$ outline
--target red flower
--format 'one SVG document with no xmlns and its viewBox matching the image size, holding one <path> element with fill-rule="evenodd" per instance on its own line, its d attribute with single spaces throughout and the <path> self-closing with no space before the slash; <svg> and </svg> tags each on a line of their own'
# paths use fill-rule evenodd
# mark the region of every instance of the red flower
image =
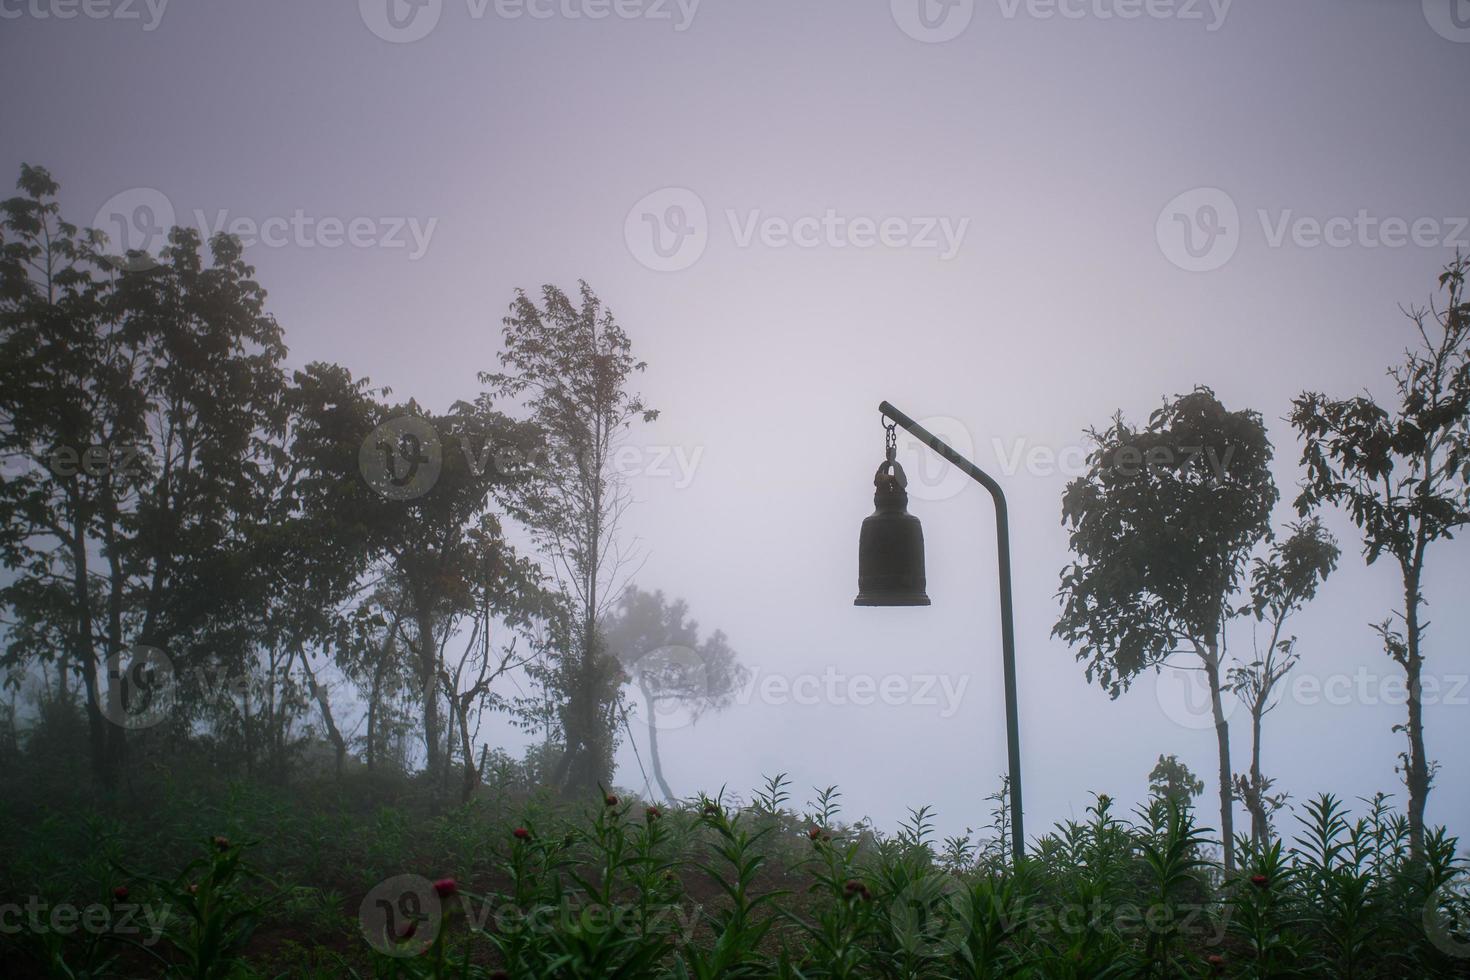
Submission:
<svg viewBox="0 0 1470 980">
<path fill-rule="evenodd" d="M 618 805 L 619 799 L 616 795 L 608 794 L 605 798 L 605 805 L 608 807 L 614 807 Z"/>
<path fill-rule="evenodd" d="M 818 840 L 822 835 L 822 830 L 818 827 L 814 826 L 809 829 L 808 834 L 809 838 L 814 841 Z"/>
<path fill-rule="evenodd" d="M 433 883 L 433 887 L 435 891 L 440 898 L 448 898 L 454 896 L 457 891 L 457 883 L 455 879 L 451 877 L 447 877 L 438 880 Z"/>
<path fill-rule="evenodd" d="M 531 836 L 530 832 L 525 827 L 516 827 L 513 831 L 513 836 L 519 840 L 528 840 Z"/>
<path fill-rule="evenodd" d="M 417 928 L 417 920 L 411 918 L 399 931 L 396 939 L 402 943 L 410 939 L 415 935 Z"/>
<path fill-rule="evenodd" d="M 119 885 L 113 888 L 112 893 L 114 899 L 120 902 L 128 900 L 129 890 L 126 885 Z"/>
<path fill-rule="evenodd" d="M 660 810 L 657 807 L 651 806 L 645 810 L 646 819 L 651 822 L 660 818 L 661 814 Z"/>
<path fill-rule="evenodd" d="M 865 883 L 854 879 L 847 882 L 844 887 L 845 894 L 849 897 L 858 897 L 865 901 L 871 899 L 871 893 Z"/>
<path fill-rule="evenodd" d="M 222 835 L 218 835 L 213 838 L 212 842 L 215 848 L 221 852 L 229 850 L 231 845 L 228 838 Z"/>
<path fill-rule="evenodd" d="M 703 809 L 704 815 L 709 816 L 718 816 L 721 811 L 717 803 L 711 801 L 706 803 Z"/>
<path fill-rule="evenodd" d="M 197 893 L 199 887 L 197 883 L 190 883 L 187 887 L 188 893 L 192 895 Z"/>
<path fill-rule="evenodd" d="M 1213 972 L 1219 973 L 1223 971 L 1226 962 L 1224 956 L 1217 954 L 1213 954 L 1207 957 L 1207 962 L 1211 967 Z"/>
<path fill-rule="evenodd" d="M 1263 874 L 1255 874 L 1250 879 L 1251 883 L 1258 888 L 1262 888 L 1266 887 L 1268 880 L 1267 876 Z"/>
</svg>

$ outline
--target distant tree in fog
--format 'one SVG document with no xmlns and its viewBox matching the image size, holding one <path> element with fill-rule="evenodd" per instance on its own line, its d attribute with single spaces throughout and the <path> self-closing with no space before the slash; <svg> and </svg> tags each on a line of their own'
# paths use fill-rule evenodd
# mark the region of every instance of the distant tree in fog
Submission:
<svg viewBox="0 0 1470 980">
<path fill-rule="evenodd" d="M 608 652 L 617 659 L 640 692 L 646 713 L 652 771 L 662 795 L 671 802 L 676 798 L 663 773 L 658 737 L 661 711 L 678 711 L 681 720 L 693 725 L 705 712 L 725 710 L 750 676 L 726 641 L 724 633 L 718 630 L 701 640 L 697 623 L 687 618 L 688 607 L 683 599 L 668 600 L 661 591 L 648 593 L 631 586 L 625 590 L 603 627 Z"/>
</svg>

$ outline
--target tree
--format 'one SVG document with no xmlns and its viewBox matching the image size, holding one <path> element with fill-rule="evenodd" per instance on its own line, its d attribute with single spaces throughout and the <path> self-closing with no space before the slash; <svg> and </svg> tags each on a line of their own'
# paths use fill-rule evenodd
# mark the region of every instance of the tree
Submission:
<svg viewBox="0 0 1470 980">
<path fill-rule="evenodd" d="M 1269 468 L 1273 452 L 1259 412 L 1226 410 L 1209 388 L 1200 387 L 1156 409 L 1143 429 L 1132 428 L 1117 414 L 1106 431 L 1089 431 L 1094 444 L 1086 474 L 1068 484 L 1063 500 L 1063 516 L 1075 562 L 1063 569 L 1059 593 L 1064 609 L 1052 633 L 1080 647 L 1076 658 L 1086 663 L 1086 676 L 1117 698 L 1143 669 L 1173 666 L 1177 654 L 1191 655 L 1208 680 L 1218 748 L 1221 831 L 1227 870 L 1234 870 L 1231 772 L 1228 727 L 1221 701 L 1225 626 L 1234 613 L 1231 602 L 1252 549 L 1269 534 L 1269 515 L 1278 495 Z"/>
<path fill-rule="evenodd" d="M 441 653 L 440 678 L 451 713 L 451 727 L 458 731 L 462 769 L 461 802 L 467 802 L 479 782 L 479 767 L 475 759 L 474 742 L 482 706 L 503 707 L 508 703 L 493 684 L 512 670 L 529 665 L 538 654 L 533 642 L 523 649 L 518 641 L 531 640 L 534 625 L 557 616 L 556 598 L 545 590 L 541 568 L 533 559 L 518 556 L 502 538 L 498 521 L 484 523 L 473 537 L 480 574 L 472 579 L 470 600 L 472 623 L 471 633 L 452 669 Z M 506 630 L 511 636 L 496 647 L 496 632 Z"/>
<path fill-rule="evenodd" d="M 1402 606 L 1375 627 L 1389 657 L 1405 671 L 1408 689 L 1406 723 L 1393 728 L 1406 734 L 1409 749 L 1401 755 L 1401 771 L 1409 794 L 1408 813 L 1412 854 L 1423 856 L 1425 809 L 1435 770 L 1425 748 L 1421 681 L 1424 661 L 1423 578 L 1428 548 L 1470 521 L 1470 344 L 1470 309 L 1463 294 L 1468 261 L 1458 256 L 1438 276 L 1445 304 L 1404 310 L 1415 331 L 1414 346 L 1405 350 L 1403 362 L 1388 371 L 1394 389 L 1392 405 L 1382 406 L 1368 394 L 1337 400 L 1315 392 L 1305 392 L 1294 400 L 1291 422 L 1304 439 L 1302 462 L 1307 470 L 1296 505 L 1303 514 L 1323 503 L 1342 504 L 1361 533 L 1368 565 L 1386 553 L 1396 561 L 1402 585 Z"/>
<path fill-rule="evenodd" d="M 174 228 L 162 255 L 149 262 L 119 262 L 104 253 L 105 237 L 97 231 L 82 232 L 60 218 L 55 181 L 41 168 L 22 167 L 19 195 L 0 206 L 0 454 L 30 465 L 0 491 L 6 529 L 0 541 L 5 566 L 17 573 L 0 595 L 12 617 L 8 657 L 50 659 L 58 649 L 66 669 L 83 683 L 94 772 L 105 787 L 115 786 L 127 745 L 124 710 L 135 647 L 159 648 L 184 677 L 208 659 L 241 655 L 238 633 L 249 570 L 240 558 L 251 530 L 264 518 L 264 475 L 274 463 L 284 421 L 281 333 L 236 239 L 220 234 L 209 241 L 207 261 L 197 232 Z"/>
<path fill-rule="evenodd" d="M 335 749 L 337 773 L 341 774 L 348 752 L 348 737 L 337 726 L 327 686 L 320 682 L 311 655 L 329 655 L 338 667 L 347 669 L 358 633 L 351 607 L 374 558 L 384 525 L 390 520 L 381 501 L 357 475 L 360 442 L 377 406 L 368 380 L 354 380 L 344 367 L 314 362 L 295 374 L 286 395 L 288 423 L 283 448 L 274 468 L 266 474 L 267 517 L 249 537 L 250 584 L 254 590 L 248 625 L 266 671 L 260 694 L 271 721 L 268 731 L 273 776 L 285 778 L 284 731 L 275 716 L 278 684 L 288 684 L 299 663 L 303 690 L 317 707 L 327 739 Z M 248 728 L 248 703 L 242 706 Z"/>
<path fill-rule="evenodd" d="M 1173 754 L 1166 756 L 1161 754 L 1155 766 L 1149 774 L 1149 788 L 1152 795 L 1184 805 L 1191 804 L 1193 799 L 1204 791 L 1204 783 L 1182 762 Z"/>
<path fill-rule="evenodd" d="M 483 644 L 496 620 L 517 630 L 528 617 L 547 614 L 538 574 L 505 542 L 495 505 L 529 475 L 505 462 L 530 457 L 539 438 L 534 427 L 496 412 L 487 400 L 455 403 L 447 414 L 432 415 L 412 401 L 399 405 L 381 399 L 389 393 L 335 365 L 313 364 L 297 374 L 292 391 L 291 478 L 274 526 L 281 544 L 275 564 L 293 595 L 307 600 L 291 604 L 292 620 L 308 627 L 292 635 L 332 650 L 339 670 L 364 680 L 374 696 L 396 689 L 406 653 L 421 714 L 427 768 L 435 786 L 447 779 L 453 732 L 485 700 L 491 677 L 471 686 L 474 695 L 445 685 L 462 676 L 473 651 Z M 302 653 L 302 668 L 340 758 L 347 744 Z M 447 667 L 445 649 L 466 619 L 479 631 L 462 656 L 459 670 Z M 376 763 L 380 715 L 374 700 L 367 714 L 369 757 Z M 472 782 L 474 766 L 467 758 L 465 779 Z"/>
<path fill-rule="evenodd" d="M 651 764 L 656 781 L 666 800 L 676 800 L 663 773 L 658 739 L 660 711 L 677 708 L 692 725 L 707 711 L 723 711 L 749 679 L 749 672 L 739 661 L 720 630 L 701 640 L 697 622 L 687 619 L 688 607 L 683 599 L 667 600 L 661 590 L 651 593 L 628 586 L 604 626 L 606 648 L 618 661 L 639 690 L 646 711 Z"/>
<path fill-rule="evenodd" d="M 605 655 L 597 627 L 617 593 L 614 584 L 628 558 L 617 530 L 629 500 L 625 480 L 608 464 L 623 435 L 635 421 L 652 422 L 658 414 L 627 388 L 632 375 L 647 366 L 633 357 L 630 339 L 584 281 L 577 304 L 553 284 L 542 287 L 540 306 L 520 290 L 504 323 L 504 348 L 499 357 L 505 372 L 480 374 L 492 394 L 521 399 L 544 440 L 535 468 L 538 478 L 522 499 L 517 512 L 548 559 L 570 614 L 556 625 L 556 660 L 542 678 L 560 698 L 556 721 L 565 748 L 553 778 L 560 790 L 586 793 L 609 780 L 623 674 L 615 658 Z"/>
<path fill-rule="evenodd" d="M 1269 838 L 1269 815 L 1285 803 L 1286 796 L 1269 794 L 1273 781 L 1261 772 L 1261 736 L 1264 715 L 1275 706 L 1271 695 L 1300 657 L 1295 650 L 1296 636 L 1282 637 L 1285 621 L 1315 596 L 1318 587 L 1335 568 L 1340 553 L 1334 538 L 1323 528 L 1318 517 L 1290 525 L 1288 537 L 1273 544 L 1268 555 L 1254 560 L 1250 611 L 1268 626 L 1270 635 L 1263 654 L 1257 644 L 1255 660 L 1229 670 L 1230 688 L 1249 707 L 1252 723 L 1252 748 L 1250 773 L 1235 775 L 1235 788 L 1252 817 L 1251 837 L 1253 845 L 1261 845 Z"/>
</svg>

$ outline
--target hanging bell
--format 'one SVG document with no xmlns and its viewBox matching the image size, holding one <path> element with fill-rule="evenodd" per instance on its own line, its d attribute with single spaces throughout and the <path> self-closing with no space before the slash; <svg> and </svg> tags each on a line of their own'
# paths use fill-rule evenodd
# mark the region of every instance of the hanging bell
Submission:
<svg viewBox="0 0 1470 980">
<path fill-rule="evenodd" d="M 919 519 L 907 512 L 906 477 L 891 448 L 887 457 L 875 474 L 874 512 L 864 520 L 860 530 L 858 592 L 854 604 L 860 606 L 927 606 L 931 602 L 926 593 L 923 534 Z"/>
</svg>

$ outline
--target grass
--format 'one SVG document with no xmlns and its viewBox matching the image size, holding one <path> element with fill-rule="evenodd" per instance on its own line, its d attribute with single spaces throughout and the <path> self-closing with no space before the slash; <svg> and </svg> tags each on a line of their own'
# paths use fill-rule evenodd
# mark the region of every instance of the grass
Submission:
<svg viewBox="0 0 1470 980">
<path fill-rule="evenodd" d="M 1470 945 L 1456 841 L 1436 832 L 1421 863 L 1408 859 L 1406 822 L 1379 796 L 1352 813 L 1330 796 L 1303 805 L 1289 838 L 1243 852 L 1239 873 L 1226 877 L 1192 811 L 1157 798 L 1127 815 L 1101 795 L 1083 820 L 1057 825 L 1014 867 L 994 840 L 936 839 L 929 811 L 921 808 L 892 836 L 841 823 L 840 794 L 829 788 L 800 813 L 777 777 L 742 805 L 716 795 L 658 809 L 630 797 L 561 804 L 542 796 L 490 792 L 466 806 L 434 811 L 413 782 L 350 779 L 286 788 L 157 773 L 126 804 L 101 805 L 59 785 L 4 786 L 0 828 L 0 932 L 8 974 L 17 976 L 750 978 L 1470 977 Z"/>
</svg>

